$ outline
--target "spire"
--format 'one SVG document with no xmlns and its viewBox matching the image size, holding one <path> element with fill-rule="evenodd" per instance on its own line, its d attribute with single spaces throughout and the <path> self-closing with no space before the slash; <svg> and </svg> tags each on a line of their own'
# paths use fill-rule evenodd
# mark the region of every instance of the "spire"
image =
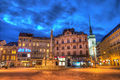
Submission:
<svg viewBox="0 0 120 80">
<path fill-rule="evenodd" d="M 90 35 L 94 34 L 92 33 L 92 29 L 91 25 L 90 16 L 89 17 L 89 31 Z"/>
</svg>

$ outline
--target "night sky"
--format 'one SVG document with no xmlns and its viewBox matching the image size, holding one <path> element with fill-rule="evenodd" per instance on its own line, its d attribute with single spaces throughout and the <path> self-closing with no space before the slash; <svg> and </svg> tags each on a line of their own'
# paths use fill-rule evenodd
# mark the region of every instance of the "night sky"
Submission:
<svg viewBox="0 0 120 80">
<path fill-rule="evenodd" d="M 16 41 L 18 40 L 18 36 L 20 32 L 32 33 L 36 36 L 41 37 L 49 37 L 50 35 L 50 30 L 53 29 L 54 33 L 53 31 L 54 36 L 61 34 L 64 29 L 73 28 L 75 28 L 75 31 L 82 31 L 88 34 L 89 34 L 89 15 L 91 19 L 91 24 L 93 31 L 94 34 L 96 35 L 97 41 L 100 41 L 104 35 L 105 35 L 117 25 L 120 23 L 120 0 L 0 0 L 0 40 L 5 40 L 8 42 L 12 41 Z"/>
</svg>

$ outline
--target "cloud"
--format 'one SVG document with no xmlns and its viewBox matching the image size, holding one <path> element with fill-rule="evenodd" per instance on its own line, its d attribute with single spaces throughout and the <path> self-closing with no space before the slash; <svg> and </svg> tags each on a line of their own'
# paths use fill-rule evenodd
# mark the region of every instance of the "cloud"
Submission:
<svg viewBox="0 0 120 80">
<path fill-rule="evenodd" d="M 29 0 L 31 1 L 23 0 L 0 0 L 0 22 L 1 20 L 0 25 L 1 33 L 0 35 L 4 33 L 7 33 L 7 29 L 13 31 L 18 34 L 15 36 L 10 35 L 11 37 L 11 41 L 12 39 L 16 40 L 17 39 L 12 37 L 18 37 L 16 36 L 20 33 L 18 32 L 29 32 L 34 34 L 38 36 L 49 36 L 51 28 L 52 30 L 53 28 L 55 35 L 60 34 L 61 34 L 64 29 L 69 28 L 75 28 L 76 31 L 82 31 L 88 34 L 89 34 L 89 14 L 91 17 L 91 24 L 93 29 L 93 33 L 94 33 L 98 36 L 96 40 L 100 40 L 100 36 L 101 38 L 103 34 L 106 34 L 106 31 L 109 32 L 109 30 L 113 29 L 119 22 L 120 24 L 120 0 Z M 3 28 L 3 26 L 4 22 L 5 24 Z M 8 31 L 9 34 L 11 32 L 9 31 Z M 97 34 L 102 33 L 99 35 Z M 2 24 L 2 28 L 1 26 Z"/>
</svg>

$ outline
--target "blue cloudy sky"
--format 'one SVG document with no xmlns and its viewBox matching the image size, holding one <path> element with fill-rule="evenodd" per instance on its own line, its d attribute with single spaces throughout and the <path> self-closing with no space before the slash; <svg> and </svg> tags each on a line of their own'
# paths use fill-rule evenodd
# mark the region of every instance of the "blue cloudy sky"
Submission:
<svg viewBox="0 0 120 80">
<path fill-rule="evenodd" d="M 18 40 L 18 36 L 20 32 L 32 33 L 36 36 L 43 37 L 49 37 L 50 35 L 50 30 L 53 29 L 54 33 L 53 32 L 54 36 L 55 36 L 62 33 L 63 30 L 67 28 L 75 28 L 75 31 L 82 31 L 88 34 L 89 34 L 89 14 L 91 19 L 91 23 L 93 30 L 94 34 L 96 35 L 97 41 L 100 41 L 104 35 L 108 33 L 111 30 L 118 24 L 120 24 L 120 0 L 0 0 L 0 40 L 5 40 L 8 42 L 12 41 L 16 41 Z"/>
</svg>

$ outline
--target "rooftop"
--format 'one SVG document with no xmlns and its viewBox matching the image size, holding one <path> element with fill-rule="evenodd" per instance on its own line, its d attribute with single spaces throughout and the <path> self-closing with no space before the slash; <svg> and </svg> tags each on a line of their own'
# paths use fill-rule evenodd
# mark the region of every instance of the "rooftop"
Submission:
<svg viewBox="0 0 120 80">
<path fill-rule="evenodd" d="M 4 45 L 5 46 L 14 46 L 14 45 L 18 46 L 18 42 L 10 42 Z"/>
<path fill-rule="evenodd" d="M 105 35 L 101 41 L 101 42 L 111 35 L 120 28 L 120 24 L 118 24 L 113 30 L 112 28 L 112 32 L 111 30 L 107 35 Z"/>
</svg>

